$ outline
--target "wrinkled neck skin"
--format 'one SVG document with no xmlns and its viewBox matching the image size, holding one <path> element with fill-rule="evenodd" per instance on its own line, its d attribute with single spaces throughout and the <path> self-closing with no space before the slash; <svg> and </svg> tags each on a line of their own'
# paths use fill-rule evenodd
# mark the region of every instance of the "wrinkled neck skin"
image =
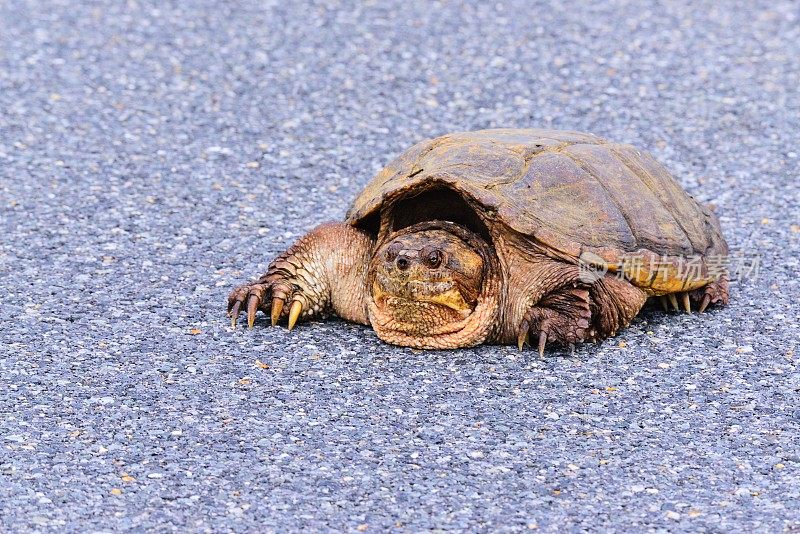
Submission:
<svg viewBox="0 0 800 534">
<path fill-rule="evenodd" d="M 370 262 L 367 280 L 369 294 L 367 306 L 370 323 L 380 338 L 388 343 L 422 349 L 447 349 L 479 345 L 491 337 L 498 323 L 501 295 L 501 274 L 498 260 L 493 250 L 481 237 L 459 225 L 443 221 L 428 221 L 411 226 L 390 234 L 377 246 Z"/>
</svg>

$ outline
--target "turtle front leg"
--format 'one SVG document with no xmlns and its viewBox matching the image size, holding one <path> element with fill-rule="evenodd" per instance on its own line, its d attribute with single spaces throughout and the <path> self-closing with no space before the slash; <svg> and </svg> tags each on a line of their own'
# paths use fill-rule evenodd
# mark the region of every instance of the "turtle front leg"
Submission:
<svg viewBox="0 0 800 534">
<path fill-rule="evenodd" d="M 583 342 L 589 335 L 588 331 L 592 317 L 590 305 L 589 291 L 576 283 L 570 287 L 560 288 L 546 295 L 535 305 L 530 307 L 525 313 L 517 331 L 517 345 L 521 351 L 525 343 L 534 344 L 534 339 L 540 356 L 543 356 L 545 347 L 548 342 L 571 346 L 576 343 Z"/>
<path fill-rule="evenodd" d="M 505 249 L 506 271 L 506 292 L 503 299 L 501 327 L 494 340 L 501 343 L 516 343 L 521 351 L 525 343 L 537 347 L 541 355 L 548 342 L 568 346 L 591 338 L 592 312 L 591 308 L 590 287 L 581 280 L 578 265 L 555 260 L 542 254 L 529 252 L 528 247 L 519 248 L 507 245 Z"/>
<path fill-rule="evenodd" d="M 299 319 L 308 319 L 331 312 L 346 320 L 368 325 L 366 309 L 366 273 L 374 242 L 368 234 L 345 223 L 326 223 L 316 228 L 300 239 L 270 264 L 266 273 L 255 281 L 235 288 L 228 297 L 228 314 L 231 318 L 231 325 L 235 328 L 240 312 L 247 310 L 248 326 L 252 327 L 258 310 L 270 313 L 272 324 L 276 325 L 283 317 L 287 317 L 290 331 Z"/>
<path fill-rule="evenodd" d="M 626 280 L 607 275 L 589 284 L 579 281 L 552 290 L 526 312 L 518 330 L 518 346 L 522 349 L 523 343 L 529 339 L 536 339 L 539 353 L 543 354 L 546 343 L 553 342 L 565 345 L 572 345 L 580 342 L 601 340 L 615 335 L 621 329 L 627 326 L 638 313 L 647 299 L 647 294 Z"/>
</svg>

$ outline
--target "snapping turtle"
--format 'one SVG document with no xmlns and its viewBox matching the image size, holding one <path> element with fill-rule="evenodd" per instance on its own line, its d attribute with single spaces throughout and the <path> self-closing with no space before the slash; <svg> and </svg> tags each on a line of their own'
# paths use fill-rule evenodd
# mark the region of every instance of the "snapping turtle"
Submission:
<svg viewBox="0 0 800 534">
<path fill-rule="evenodd" d="M 227 301 L 233 327 L 245 308 L 251 328 L 258 310 L 270 313 L 273 325 L 286 316 L 290 330 L 298 321 L 333 313 L 346 320 L 371 325 L 381 339 L 392 344 L 429 349 L 466 347 L 485 343 L 517 343 L 521 350 L 532 334 L 541 355 L 547 342 L 567 345 L 610 337 L 629 323 L 650 297 L 660 297 L 663 307 L 691 311 L 692 301 L 701 313 L 710 304 L 728 303 L 727 246 L 715 215 L 692 199 L 669 173 L 646 152 L 584 133 L 531 129 L 498 129 L 450 134 L 416 144 L 381 170 L 354 201 L 344 222 L 324 224 L 308 233 L 272 262 L 262 278 L 234 289 Z"/>
</svg>

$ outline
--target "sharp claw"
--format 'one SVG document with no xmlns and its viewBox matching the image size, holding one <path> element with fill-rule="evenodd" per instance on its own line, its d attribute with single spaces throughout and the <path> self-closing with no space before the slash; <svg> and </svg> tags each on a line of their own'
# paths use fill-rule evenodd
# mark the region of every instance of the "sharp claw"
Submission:
<svg viewBox="0 0 800 534">
<path fill-rule="evenodd" d="M 538 349 L 540 357 L 543 357 L 544 353 L 544 351 L 547 339 L 547 334 L 545 331 L 541 331 L 539 336 L 538 345 Z"/>
<path fill-rule="evenodd" d="M 276 297 L 272 300 L 271 317 L 271 323 L 274 327 L 278 322 L 280 318 L 283 308 L 284 304 L 284 300 L 280 298 Z"/>
<path fill-rule="evenodd" d="M 529 334 L 526 332 L 520 332 L 517 339 L 517 345 L 519 350 L 522 351 L 525 344 L 528 343 L 529 345 Z"/>
<path fill-rule="evenodd" d="M 256 295 L 250 295 L 248 302 L 247 308 L 248 324 L 248 328 L 252 328 L 254 323 L 259 303 L 259 297 Z"/>
<path fill-rule="evenodd" d="M 682 292 L 682 301 L 684 309 L 686 313 L 691 314 L 691 306 L 688 292 L 684 292 L 683 294 Z"/>
<path fill-rule="evenodd" d="M 659 296 L 659 300 L 663 309 L 665 312 L 669 312 L 669 303 L 668 299 L 666 295 Z"/>
<path fill-rule="evenodd" d="M 699 313 L 703 313 L 710 303 L 711 301 L 711 297 L 709 294 L 705 294 L 702 302 L 699 308 Z"/>
<path fill-rule="evenodd" d="M 298 300 L 294 300 L 292 303 L 289 314 L 288 327 L 289 330 L 292 330 L 296 323 L 302 311 L 302 303 Z"/>
<path fill-rule="evenodd" d="M 517 341 L 518 350 L 522 351 L 525 343 L 529 343 L 529 330 L 530 326 L 527 320 L 523 320 L 519 327 L 519 331 Z"/>
<path fill-rule="evenodd" d="M 680 309 L 678 304 L 677 299 L 674 293 L 669 293 L 668 298 L 672 306 L 673 306 L 674 310 L 678 311 Z"/>
<path fill-rule="evenodd" d="M 240 311 L 242 301 L 236 301 L 233 306 L 230 313 L 231 319 L 231 327 L 235 329 L 236 325 Z"/>
</svg>

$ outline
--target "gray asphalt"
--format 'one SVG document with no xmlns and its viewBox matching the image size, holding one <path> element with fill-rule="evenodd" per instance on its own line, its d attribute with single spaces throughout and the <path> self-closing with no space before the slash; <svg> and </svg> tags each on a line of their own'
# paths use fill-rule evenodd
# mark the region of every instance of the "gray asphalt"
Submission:
<svg viewBox="0 0 800 534">
<path fill-rule="evenodd" d="M 800 58 L 800 11 L 797 2 L 603 2 L 564 8 L 561 2 L 264 2 L 0 1 L 0 530 L 381 531 L 459 530 L 622 531 L 800 531 Z M 381 166 L 412 143 L 450 131 L 501 126 L 586 130 L 651 150 L 698 200 L 714 203 L 742 274 L 732 283 L 731 306 L 698 317 L 648 310 L 614 340 L 579 348 L 574 357 L 553 351 L 526 369 L 516 348 L 490 347 L 448 352 L 423 352 L 384 345 L 369 328 L 333 321 L 305 324 L 290 333 L 260 318 L 254 330 L 230 330 L 223 304 L 229 289 L 263 271 L 272 256 L 316 224 L 342 217 L 351 199 Z"/>
</svg>

